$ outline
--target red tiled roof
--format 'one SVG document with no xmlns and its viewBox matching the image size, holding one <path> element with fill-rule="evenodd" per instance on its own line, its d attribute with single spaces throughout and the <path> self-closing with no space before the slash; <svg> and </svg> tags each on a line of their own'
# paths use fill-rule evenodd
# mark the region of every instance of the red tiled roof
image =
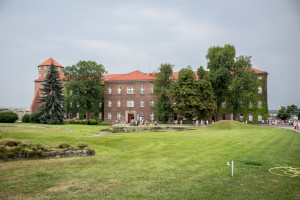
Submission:
<svg viewBox="0 0 300 200">
<path fill-rule="evenodd" d="M 51 57 L 45 61 L 38 66 L 49 66 L 51 63 L 52 61 L 54 65 L 62 68 L 64 67 L 61 65 L 56 61 L 52 58 Z"/>
<path fill-rule="evenodd" d="M 268 73 L 265 71 L 259 70 L 251 67 L 249 68 L 253 70 L 257 73 Z"/>
<path fill-rule="evenodd" d="M 113 74 L 103 75 L 104 77 L 104 82 L 107 81 L 126 81 L 149 80 L 154 80 L 155 78 L 152 73 L 144 73 L 138 70 L 131 72 L 127 74 Z"/>
</svg>

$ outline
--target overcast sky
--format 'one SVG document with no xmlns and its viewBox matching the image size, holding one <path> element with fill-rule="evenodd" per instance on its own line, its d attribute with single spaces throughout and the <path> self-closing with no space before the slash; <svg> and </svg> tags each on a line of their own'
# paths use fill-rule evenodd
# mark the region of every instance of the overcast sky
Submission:
<svg viewBox="0 0 300 200">
<path fill-rule="evenodd" d="M 212 1 L 188 0 L 176 1 L 172 0 L 126 1 L 99 1 L 28 0 L 24 1 L 8 0 L 0 0 L 0 107 L 24 107 L 29 108 L 34 95 L 34 79 L 38 78 L 38 71 L 37 66 L 46 60 L 51 56 L 63 66 L 69 66 L 75 64 L 80 60 L 92 60 L 104 65 L 108 73 L 128 73 L 135 70 L 146 72 L 153 72 L 163 63 L 167 62 L 175 65 L 174 71 L 178 71 L 182 68 L 191 65 L 195 71 L 201 65 L 206 68 L 207 62 L 205 56 L 209 47 L 230 44 L 235 46 L 237 55 L 251 55 L 253 67 L 269 73 L 268 84 L 268 99 L 269 109 L 277 109 L 280 104 L 284 106 L 293 104 L 300 105 L 300 0 L 269 0 L 233 1 L 229 0 Z"/>
</svg>

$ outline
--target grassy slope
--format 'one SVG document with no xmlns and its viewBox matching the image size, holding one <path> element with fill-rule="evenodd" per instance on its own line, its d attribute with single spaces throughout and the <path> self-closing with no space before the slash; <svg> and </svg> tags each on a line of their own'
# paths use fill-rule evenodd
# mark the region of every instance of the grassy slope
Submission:
<svg viewBox="0 0 300 200">
<path fill-rule="evenodd" d="M 0 198 L 55 199 L 97 199 L 101 198 L 112 199 L 293 199 L 300 194 L 300 177 L 289 177 L 279 176 L 269 173 L 269 169 L 276 166 L 285 166 L 300 167 L 300 133 L 277 128 L 257 127 L 229 121 L 222 121 L 212 126 L 192 131 L 182 132 L 139 133 L 116 134 L 105 137 L 86 137 L 89 135 L 100 132 L 100 128 L 95 126 L 71 125 L 60 126 L 71 130 L 63 130 L 51 125 L 49 129 L 26 127 L 1 127 L 3 138 L 12 138 L 25 141 L 55 145 L 66 141 L 73 145 L 80 141 L 86 142 L 96 150 L 96 157 L 91 157 L 17 161 L 0 163 Z M 232 169 L 225 164 L 230 160 L 235 160 L 235 173 L 233 179 L 230 175 Z M 263 164 L 261 168 L 249 167 L 243 163 L 253 161 Z"/>
</svg>

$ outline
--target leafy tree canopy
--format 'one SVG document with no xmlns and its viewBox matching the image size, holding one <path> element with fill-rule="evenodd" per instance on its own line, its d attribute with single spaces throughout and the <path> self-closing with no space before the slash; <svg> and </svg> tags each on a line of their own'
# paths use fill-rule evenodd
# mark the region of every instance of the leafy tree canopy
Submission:
<svg viewBox="0 0 300 200">
<path fill-rule="evenodd" d="M 286 108 L 287 107 L 280 107 L 282 108 L 278 111 L 277 118 L 278 118 L 282 120 L 286 120 L 290 118 L 291 118 L 290 112 L 289 114 Z"/>
<path fill-rule="evenodd" d="M 102 75 L 106 72 L 104 66 L 100 64 L 98 64 L 94 61 L 80 61 L 75 65 L 69 66 L 64 69 L 65 73 L 67 82 L 66 86 L 67 92 L 67 100 L 72 103 L 72 105 L 77 106 L 82 110 L 87 111 L 87 118 L 89 121 L 90 117 L 91 110 L 99 108 L 99 103 L 104 101 L 104 87 L 102 83 Z"/>
</svg>

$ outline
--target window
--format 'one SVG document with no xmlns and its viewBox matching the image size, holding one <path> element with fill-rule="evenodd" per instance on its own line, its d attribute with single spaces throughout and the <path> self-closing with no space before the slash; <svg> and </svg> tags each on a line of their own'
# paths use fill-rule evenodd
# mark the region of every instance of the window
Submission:
<svg viewBox="0 0 300 200">
<path fill-rule="evenodd" d="M 233 113 L 231 113 L 231 114 L 230 117 L 231 115 L 231 120 L 233 120 Z"/>
<path fill-rule="evenodd" d="M 262 91 L 262 87 L 260 85 L 258 88 L 258 93 L 260 93 L 261 95 Z"/>
<path fill-rule="evenodd" d="M 243 121 L 244 119 L 244 114 L 242 112 L 240 115 L 240 121 Z"/>
<path fill-rule="evenodd" d="M 112 119 L 112 115 L 111 112 L 108 112 L 108 120 L 111 120 Z"/>
<path fill-rule="evenodd" d="M 117 107 L 121 107 L 121 100 L 118 100 L 117 103 Z"/>
<path fill-rule="evenodd" d="M 70 107 L 72 107 L 72 102 L 70 102 Z"/>
<path fill-rule="evenodd" d="M 150 106 L 154 106 L 154 100 L 152 98 L 150 101 Z"/>
<path fill-rule="evenodd" d="M 108 100 L 108 107 L 112 107 L 112 101 L 110 100 Z"/>
<path fill-rule="evenodd" d="M 134 87 L 132 86 L 128 86 L 127 89 L 127 94 L 134 94 Z"/>
<path fill-rule="evenodd" d="M 45 73 L 44 76 L 45 77 L 48 75 Z"/>
<path fill-rule="evenodd" d="M 249 103 L 249 108 L 253 108 L 253 102 L 251 100 Z"/>
<path fill-rule="evenodd" d="M 119 86 L 118 89 L 118 94 L 121 94 L 121 86 Z"/>
<path fill-rule="evenodd" d="M 134 107 L 134 100 L 127 100 L 127 107 Z"/>
<path fill-rule="evenodd" d="M 222 104 L 222 108 L 226 108 L 226 101 L 223 101 Z"/>
<path fill-rule="evenodd" d="M 150 88 L 150 94 L 153 94 L 153 85 L 151 85 Z"/>
<path fill-rule="evenodd" d="M 258 79 L 262 79 L 262 76 L 260 75 L 259 74 Z"/>
<path fill-rule="evenodd" d="M 250 113 L 249 116 L 249 121 L 253 121 L 253 114 Z"/>
<path fill-rule="evenodd" d="M 262 115 L 260 114 L 258 114 L 258 121 L 262 121 Z"/>
<path fill-rule="evenodd" d="M 240 102 L 240 107 L 243 108 L 243 101 Z"/>
<path fill-rule="evenodd" d="M 258 108 L 262 108 L 262 101 L 260 99 L 258 102 Z"/>
<path fill-rule="evenodd" d="M 144 94 L 144 86 L 141 86 L 140 90 L 140 94 Z"/>
<path fill-rule="evenodd" d="M 140 107 L 144 107 L 144 100 L 140 100 Z"/>
<path fill-rule="evenodd" d="M 121 120 L 121 113 L 119 111 L 117 114 L 117 120 Z"/>
<path fill-rule="evenodd" d="M 45 71 L 47 68 L 47 66 L 44 66 Z"/>
<path fill-rule="evenodd" d="M 70 91 L 70 95 L 72 95 L 73 91 L 71 89 Z"/>
<path fill-rule="evenodd" d="M 79 113 L 77 111 L 76 116 L 76 118 L 79 119 Z"/>
<path fill-rule="evenodd" d="M 112 87 L 108 87 L 108 94 L 112 94 Z"/>
<path fill-rule="evenodd" d="M 153 111 L 150 115 L 150 120 L 154 120 L 154 114 Z"/>
<path fill-rule="evenodd" d="M 102 114 L 103 113 L 99 112 L 98 117 L 99 120 L 102 120 Z"/>
<path fill-rule="evenodd" d="M 102 103 L 100 102 L 99 104 L 99 108 L 102 108 Z"/>
</svg>

